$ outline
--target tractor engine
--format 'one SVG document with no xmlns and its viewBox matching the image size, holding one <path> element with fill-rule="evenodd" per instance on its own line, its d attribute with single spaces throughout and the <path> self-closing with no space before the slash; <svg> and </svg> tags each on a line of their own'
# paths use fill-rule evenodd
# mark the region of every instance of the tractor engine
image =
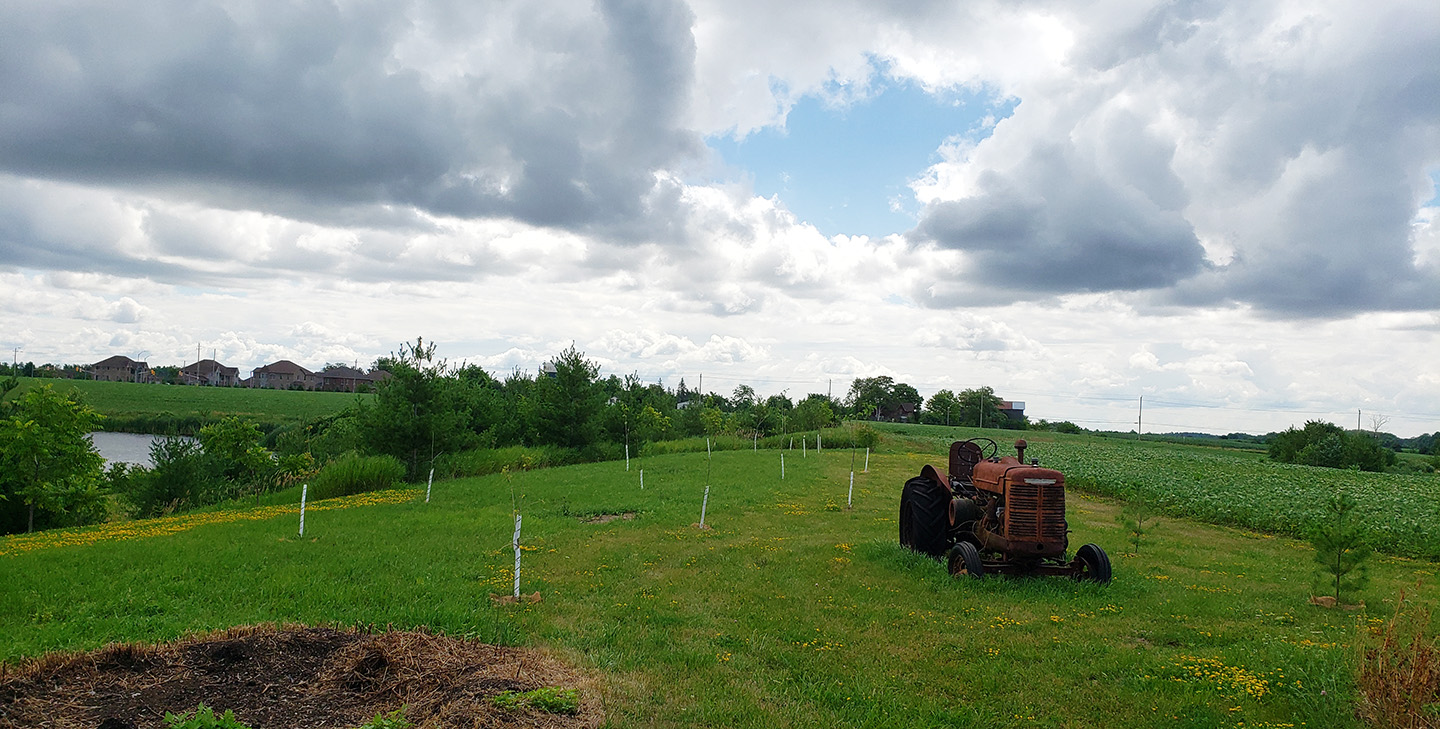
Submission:
<svg viewBox="0 0 1440 729">
<path fill-rule="evenodd" d="M 975 465 L 971 479 L 978 496 L 972 502 L 981 507 L 982 515 L 974 531 L 983 548 L 1012 554 L 1016 556 L 1053 557 L 1064 555 L 1068 547 L 1067 526 L 1065 510 L 1064 476 L 1060 471 L 1022 463 L 1019 458 L 1006 457 L 1001 459 L 983 461 Z"/>
</svg>

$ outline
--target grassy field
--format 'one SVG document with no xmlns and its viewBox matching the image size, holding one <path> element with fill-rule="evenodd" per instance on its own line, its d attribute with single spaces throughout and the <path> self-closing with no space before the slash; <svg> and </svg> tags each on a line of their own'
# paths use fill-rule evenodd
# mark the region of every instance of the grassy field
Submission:
<svg viewBox="0 0 1440 729">
<path fill-rule="evenodd" d="M 162 425 L 167 422 L 202 421 L 235 415 L 257 422 L 275 425 L 296 423 L 336 413 L 367 395 L 331 392 L 289 391 L 262 389 L 201 387 L 93 381 L 21 378 L 20 394 L 27 389 L 49 383 L 62 390 L 73 388 L 83 395 L 84 401 L 111 420 L 106 429 L 118 424 L 155 422 Z M 165 432 L 161 430 L 138 430 L 137 432 Z"/>
<path fill-rule="evenodd" d="M 424 626 L 494 642 L 543 646 L 598 675 L 611 726 L 876 727 L 1354 727 L 1351 662 L 1361 630 L 1390 615 L 1390 599 L 1404 586 L 1434 603 L 1433 563 L 1376 556 L 1365 612 L 1336 611 L 1310 606 L 1313 553 L 1305 544 L 1281 537 L 1169 518 L 1130 555 L 1115 501 L 1076 494 L 1069 505 L 1073 545 L 1096 541 L 1112 554 L 1116 580 L 1106 587 L 1057 579 L 951 580 L 940 564 L 901 550 L 895 542 L 898 489 L 923 463 L 942 461 L 936 448 L 919 457 L 890 448 L 871 457 L 870 473 L 856 473 L 853 509 L 846 508 L 850 453 L 785 452 L 786 479 L 781 481 L 779 451 L 715 453 L 705 530 L 697 528 L 708 471 L 704 453 L 652 456 L 625 469 L 615 462 L 436 483 L 431 504 L 418 491 L 392 492 L 398 503 L 335 502 L 307 517 L 306 539 L 296 539 L 294 507 L 208 513 L 169 528 L 163 520 L 0 540 L 0 658 L 11 661 L 57 649 L 88 649 L 116 640 L 165 640 L 192 631 L 263 621 Z M 512 486 L 524 515 L 522 590 L 542 592 L 540 604 L 498 607 L 487 596 L 511 590 Z M 634 514 L 632 518 L 589 524 L 601 514 Z"/>
</svg>

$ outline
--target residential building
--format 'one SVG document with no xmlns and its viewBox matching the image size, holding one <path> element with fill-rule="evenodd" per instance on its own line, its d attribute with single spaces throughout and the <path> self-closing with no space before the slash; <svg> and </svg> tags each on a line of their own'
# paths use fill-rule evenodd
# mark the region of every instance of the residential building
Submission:
<svg viewBox="0 0 1440 729">
<path fill-rule="evenodd" d="M 146 361 L 137 361 L 122 355 L 115 355 L 92 365 L 90 369 L 93 380 L 125 382 L 155 382 L 156 380 Z"/>
<path fill-rule="evenodd" d="M 230 387 L 235 385 L 239 382 L 238 368 L 226 366 L 212 359 L 205 359 L 181 368 L 177 377 L 178 384 Z"/>
<path fill-rule="evenodd" d="M 248 383 L 249 387 L 272 389 L 302 389 L 306 390 L 315 389 L 318 385 L 318 380 L 313 372 L 289 360 L 281 360 L 253 370 Z"/>
<path fill-rule="evenodd" d="M 369 372 L 364 372 L 354 368 L 341 366 L 328 368 L 315 375 L 319 380 L 319 389 L 330 391 L 353 392 L 362 392 L 371 390 L 380 382 L 391 377 L 390 373 L 383 370 L 373 370 Z"/>
</svg>

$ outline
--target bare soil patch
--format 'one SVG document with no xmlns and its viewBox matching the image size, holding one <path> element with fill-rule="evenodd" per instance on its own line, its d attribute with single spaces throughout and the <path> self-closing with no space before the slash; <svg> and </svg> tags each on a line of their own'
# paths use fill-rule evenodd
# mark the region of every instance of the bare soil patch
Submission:
<svg viewBox="0 0 1440 729">
<path fill-rule="evenodd" d="M 596 727 L 603 716 L 590 680 L 556 659 L 536 650 L 501 647 L 417 631 L 376 632 L 318 627 L 261 625 L 240 627 L 160 645 L 115 644 L 90 653 L 53 654 L 15 666 L 0 664 L 0 728 L 107 729 L 144 729 L 165 727 L 164 714 L 190 712 L 200 701 L 219 712 L 234 710 L 237 719 L 254 729 L 306 729 L 324 727 L 355 727 L 379 713 L 406 707 L 406 717 L 418 727 Z M 490 698 L 507 690 L 522 692 L 548 686 L 578 689 L 582 700 L 579 715 L 549 714 L 529 708 L 501 709 Z"/>
<path fill-rule="evenodd" d="M 636 512 L 613 513 L 599 514 L 581 521 L 586 524 L 605 524 L 617 520 L 632 520 L 636 518 Z"/>
</svg>

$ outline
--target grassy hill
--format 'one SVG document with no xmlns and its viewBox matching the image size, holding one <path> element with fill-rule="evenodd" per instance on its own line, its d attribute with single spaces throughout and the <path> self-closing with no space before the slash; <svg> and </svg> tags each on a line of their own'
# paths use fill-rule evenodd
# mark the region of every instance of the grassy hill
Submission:
<svg viewBox="0 0 1440 729">
<path fill-rule="evenodd" d="M 192 425 L 229 415 L 236 415 L 270 426 L 296 423 L 335 413 L 369 395 L 333 392 L 203 387 L 94 381 L 21 378 L 20 390 L 9 397 L 14 397 L 30 388 L 48 384 L 60 389 L 74 389 L 82 394 L 85 402 L 107 416 L 106 429 L 158 433 L 167 432 L 166 424 Z"/>
<path fill-rule="evenodd" d="M 297 539 L 294 507 L 224 512 L 0 539 L 0 659 L 13 660 L 61 649 L 89 649 L 113 640 L 167 640 L 188 632 L 262 621 L 419 626 L 501 643 L 541 646 L 595 674 L 613 726 L 1353 727 L 1355 642 L 1366 626 L 1390 616 L 1389 598 L 1404 586 L 1433 603 L 1433 563 L 1377 556 L 1364 612 L 1353 613 L 1310 606 L 1313 552 L 1304 543 L 1260 533 L 1169 518 L 1133 553 L 1117 520 L 1118 504 L 1098 496 L 1071 495 L 1072 546 L 1095 541 L 1111 552 L 1116 578 L 1108 587 L 1056 579 L 951 580 L 940 565 L 896 546 L 896 513 L 901 483 L 941 452 L 927 446 L 925 455 L 886 452 L 872 456 L 869 473 L 856 473 L 853 509 L 846 508 L 850 452 L 785 452 L 786 480 L 780 480 L 780 451 L 718 451 L 708 469 L 704 453 L 649 457 L 642 491 L 638 472 L 615 462 L 437 483 L 429 505 L 418 490 L 333 502 L 307 514 L 306 539 Z M 523 515 L 522 591 L 541 591 L 543 603 L 493 606 L 488 597 L 511 589 L 512 491 Z M 697 528 L 707 475 L 711 485 L 705 531 Z"/>
</svg>

